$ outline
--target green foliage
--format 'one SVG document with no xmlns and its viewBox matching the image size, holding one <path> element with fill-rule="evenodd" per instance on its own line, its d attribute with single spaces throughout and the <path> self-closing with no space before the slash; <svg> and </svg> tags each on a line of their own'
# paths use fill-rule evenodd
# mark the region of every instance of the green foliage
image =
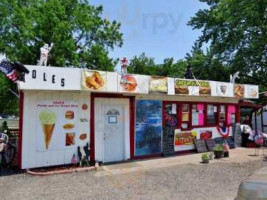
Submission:
<svg viewBox="0 0 267 200">
<path fill-rule="evenodd" d="M 218 64 L 220 70 L 224 70 L 220 63 L 227 65 L 229 69 L 225 72 L 232 73 L 240 70 L 240 83 L 245 83 L 258 84 L 266 88 L 267 82 L 267 66 L 266 62 L 267 52 L 267 0 L 201 0 L 209 5 L 208 9 L 199 10 L 189 23 L 194 29 L 201 29 L 202 33 L 198 41 L 200 45 L 206 43 L 210 43 L 210 50 L 209 54 L 215 59 L 214 67 Z M 210 76 L 213 73 L 208 72 Z"/>
<path fill-rule="evenodd" d="M 154 59 L 146 56 L 143 52 L 139 57 L 135 56 L 130 62 L 129 67 L 128 69 L 129 73 L 141 74 L 148 75 L 163 76 L 174 77 L 178 77 L 183 78 L 185 73 L 186 65 L 187 65 L 185 61 L 181 60 L 179 60 L 175 63 L 173 58 L 165 58 L 164 63 L 159 65 L 155 64 Z"/>
<path fill-rule="evenodd" d="M 224 151 L 224 148 L 222 144 L 217 144 L 213 149 L 213 151 Z"/>
<path fill-rule="evenodd" d="M 3 132 L 8 130 L 7 121 L 4 121 L 0 127 L 0 132 Z"/>
<path fill-rule="evenodd" d="M 4 52 L 10 60 L 18 60 L 25 64 L 36 64 L 39 57 L 40 48 L 46 43 L 54 43 L 55 45 L 51 52 L 50 64 L 54 66 L 64 66 L 87 67 L 87 68 L 112 70 L 117 63 L 108 57 L 108 50 L 112 49 L 116 46 L 122 47 L 122 35 L 119 31 L 121 25 L 115 21 L 111 22 L 100 17 L 103 10 L 102 6 L 96 7 L 89 4 L 88 0 L 2 0 L 0 3 L 1 10 L 0 17 L 0 52 Z"/>
<path fill-rule="evenodd" d="M 16 85 L 9 80 L 1 73 L 0 76 L 0 113 L 3 114 L 8 114 L 17 115 L 18 113 L 19 108 L 18 107 L 18 99 L 15 95 L 11 93 L 9 89 L 16 91 Z"/>
<path fill-rule="evenodd" d="M 115 21 L 111 22 L 100 17 L 103 10 L 102 6 L 97 7 L 89 5 L 88 0 L 1 0 L 0 3 L 1 10 L 0 15 L 0 53 L 5 53 L 8 58 L 12 61 L 17 60 L 25 64 L 36 64 L 40 55 L 40 48 L 46 43 L 55 43 L 51 53 L 50 65 L 57 66 L 67 66 L 82 67 L 107 71 L 113 71 L 118 61 L 108 57 L 108 51 L 113 49 L 117 46 L 121 47 L 123 42 L 121 33 L 119 32 L 120 24 Z M 0 77 L 0 113 L 13 114 L 18 114 L 18 99 L 8 89 L 16 90 L 15 84 L 13 84 L 2 75 Z"/>
<path fill-rule="evenodd" d="M 196 42 L 195 44 L 192 48 L 191 54 L 187 54 L 186 58 L 187 62 L 191 65 L 193 74 L 197 79 L 204 80 L 224 81 L 225 82 L 229 81 L 230 73 L 229 67 L 223 64 L 222 63 L 219 59 L 213 56 L 211 51 L 207 49 L 207 53 L 205 54 L 198 44 Z"/>
<path fill-rule="evenodd" d="M 205 160 L 209 160 L 210 159 L 208 154 L 207 153 L 203 153 L 202 155 L 202 159 Z"/>
</svg>

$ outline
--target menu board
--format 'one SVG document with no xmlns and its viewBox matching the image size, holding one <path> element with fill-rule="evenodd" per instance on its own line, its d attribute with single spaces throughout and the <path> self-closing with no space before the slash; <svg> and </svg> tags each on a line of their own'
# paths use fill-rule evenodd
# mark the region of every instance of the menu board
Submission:
<svg viewBox="0 0 267 200">
<path fill-rule="evenodd" d="M 194 142 L 197 152 L 200 153 L 207 152 L 208 150 L 206 146 L 205 140 L 197 139 L 195 139 Z"/>
<path fill-rule="evenodd" d="M 79 128 L 78 123 L 79 125 L 78 110 L 78 102 L 74 101 L 65 101 L 61 100 L 55 101 L 51 100 L 42 101 L 38 102 L 37 107 L 38 119 L 38 123 L 36 134 L 36 145 L 38 151 L 47 151 L 68 148 L 76 148 L 76 144 L 78 139 L 87 137 L 86 135 L 82 136 L 78 135 L 79 133 Z"/>
<path fill-rule="evenodd" d="M 226 140 L 228 144 L 230 149 L 234 149 L 235 147 L 235 142 L 233 137 L 231 136 L 226 139 Z"/>
<path fill-rule="evenodd" d="M 215 147 L 216 143 L 214 139 L 207 139 L 205 140 L 208 150 L 209 151 L 213 151 L 214 147 Z"/>
</svg>

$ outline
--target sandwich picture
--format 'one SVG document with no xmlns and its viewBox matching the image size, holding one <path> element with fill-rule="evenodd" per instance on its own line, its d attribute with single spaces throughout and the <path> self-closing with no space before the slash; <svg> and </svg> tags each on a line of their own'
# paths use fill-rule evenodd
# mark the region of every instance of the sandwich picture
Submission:
<svg viewBox="0 0 267 200">
<path fill-rule="evenodd" d="M 138 85 L 136 80 L 135 77 L 128 75 L 125 76 L 121 79 L 120 84 L 124 91 L 130 92 L 134 92 L 136 89 L 137 85 Z"/>
<path fill-rule="evenodd" d="M 66 111 L 65 114 L 65 118 L 68 119 L 74 119 L 74 112 L 69 110 L 70 111 Z"/>
<path fill-rule="evenodd" d="M 211 95 L 211 88 L 209 87 L 200 87 L 199 92 L 200 95 Z"/>
<path fill-rule="evenodd" d="M 178 94 L 183 94 L 188 95 L 189 94 L 189 90 L 187 86 L 176 86 L 175 89 L 175 93 Z"/>
</svg>

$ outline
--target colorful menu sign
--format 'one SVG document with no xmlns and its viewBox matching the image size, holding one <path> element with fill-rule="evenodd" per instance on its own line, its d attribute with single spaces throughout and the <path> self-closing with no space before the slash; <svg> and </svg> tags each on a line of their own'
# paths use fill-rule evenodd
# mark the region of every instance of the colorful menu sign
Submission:
<svg viewBox="0 0 267 200">
<path fill-rule="evenodd" d="M 37 128 L 36 137 L 37 151 L 44 151 L 57 150 L 67 148 L 76 148 L 77 142 L 79 138 L 78 115 L 78 103 L 74 101 L 67 101 L 59 100 L 55 101 L 51 100 L 42 101 L 38 102 L 37 106 L 38 120 L 39 122 Z"/>
<path fill-rule="evenodd" d="M 186 95 L 197 95 L 195 96 L 202 95 L 211 95 L 211 87 L 209 81 L 201 81 L 191 80 L 175 79 L 175 94 Z"/>
<path fill-rule="evenodd" d="M 197 132 L 193 130 L 194 131 L 182 131 L 178 129 L 176 129 L 175 132 L 174 139 L 175 151 L 179 151 L 186 150 L 194 149 L 194 140 L 197 136 L 198 133 Z"/>
</svg>

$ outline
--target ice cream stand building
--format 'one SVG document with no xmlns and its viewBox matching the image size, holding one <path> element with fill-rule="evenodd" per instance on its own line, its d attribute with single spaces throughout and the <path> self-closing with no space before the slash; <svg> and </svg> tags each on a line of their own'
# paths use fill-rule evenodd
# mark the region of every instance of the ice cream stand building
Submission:
<svg viewBox="0 0 267 200">
<path fill-rule="evenodd" d="M 31 72 L 25 76 L 25 82 L 19 83 L 20 95 L 20 128 L 19 151 L 19 161 L 21 169 L 70 164 L 73 155 L 77 154 L 78 146 L 83 147 L 88 143 L 90 150 L 90 160 L 104 163 L 156 156 L 172 153 L 177 153 L 195 150 L 194 139 L 212 139 L 233 136 L 233 125 L 240 122 L 238 100 L 243 99 L 249 99 L 258 98 L 258 86 L 252 85 L 245 85 L 222 82 L 180 79 L 165 77 L 157 77 L 141 75 L 127 75 L 122 79 L 121 75 L 115 72 L 94 71 L 85 69 L 35 66 L 26 66 Z M 221 121 L 227 129 L 222 130 L 217 126 Z M 173 129 L 173 133 L 165 133 L 166 127 Z"/>
</svg>

